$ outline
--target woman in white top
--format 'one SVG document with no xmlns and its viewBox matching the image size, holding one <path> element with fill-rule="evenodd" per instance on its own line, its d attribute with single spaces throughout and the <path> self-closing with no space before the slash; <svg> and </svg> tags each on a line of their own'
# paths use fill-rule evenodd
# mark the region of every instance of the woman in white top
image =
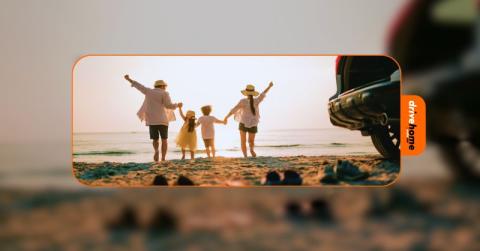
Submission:
<svg viewBox="0 0 480 251">
<path fill-rule="evenodd" d="M 241 143 L 241 147 L 244 157 L 247 157 L 247 149 L 246 144 L 247 132 L 248 134 L 248 139 L 250 150 L 252 157 L 257 157 L 254 148 L 255 136 L 258 130 L 257 126 L 258 126 L 260 115 L 259 108 L 259 104 L 262 102 L 266 95 L 273 85 L 273 82 L 270 82 L 268 87 L 260 94 L 256 91 L 254 86 L 250 84 L 246 86 L 246 89 L 241 91 L 242 94 L 248 98 L 241 99 L 237 105 L 231 110 L 224 120 L 226 122 L 230 116 L 235 115 L 234 118 L 239 124 L 240 135 Z"/>
</svg>

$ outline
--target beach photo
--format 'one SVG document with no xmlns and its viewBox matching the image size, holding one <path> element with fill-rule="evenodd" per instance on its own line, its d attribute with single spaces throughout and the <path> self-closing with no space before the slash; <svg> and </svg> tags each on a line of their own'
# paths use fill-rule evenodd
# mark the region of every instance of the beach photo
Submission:
<svg viewBox="0 0 480 251">
<path fill-rule="evenodd" d="M 72 150 L 73 174 L 80 183 L 91 186 L 124 187 L 174 186 L 190 185 L 199 186 L 238 187 L 285 185 L 290 186 L 384 186 L 393 183 L 400 174 L 400 135 L 399 131 L 400 97 L 400 70 L 396 62 L 386 56 L 260 55 L 90 55 L 80 58 L 74 65 L 72 75 Z"/>
</svg>

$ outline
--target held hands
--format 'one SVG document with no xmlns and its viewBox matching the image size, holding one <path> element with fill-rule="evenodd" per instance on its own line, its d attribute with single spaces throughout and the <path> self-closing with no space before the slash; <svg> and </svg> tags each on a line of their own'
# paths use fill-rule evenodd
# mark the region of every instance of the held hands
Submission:
<svg viewBox="0 0 480 251">
<path fill-rule="evenodd" d="M 181 109 L 182 109 L 183 105 L 183 103 L 181 102 L 178 103 L 178 108 Z"/>
<path fill-rule="evenodd" d="M 227 125 L 228 121 L 226 117 L 223 121 L 223 124 L 226 125 Z"/>
</svg>

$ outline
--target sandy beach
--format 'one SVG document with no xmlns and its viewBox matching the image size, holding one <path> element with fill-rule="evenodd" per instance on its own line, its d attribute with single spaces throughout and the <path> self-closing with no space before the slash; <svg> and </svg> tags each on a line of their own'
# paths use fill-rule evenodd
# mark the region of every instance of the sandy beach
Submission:
<svg viewBox="0 0 480 251">
<path fill-rule="evenodd" d="M 83 184 L 93 186 L 132 187 L 150 186 L 155 176 L 162 175 L 167 179 L 169 185 L 174 185 L 179 176 L 184 176 L 190 179 L 195 185 L 202 186 L 254 186 L 265 185 L 266 175 L 269 171 L 276 171 L 282 180 L 286 179 L 283 172 L 289 170 L 299 174 L 301 178 L 301 184 L 308 186 L 331 185 L 387 185 L 396 180 L 400 170 L 399 163 L 383 159 L 380 155 L 364 155 L 362 156 L 303 156 L 281 157 L 233 158 L 219 157 L 215 159 L 200 158 L 193 160 L 173 160 L 157 163 L 118 163 L 110 162 L 96 163 L 74 162 L 74 175 Z M 344 175 L 344 169 L 363 174 L 354 178 Z"/>
<path fill-rule="evenodd" d="M 479 244 L 479 190 L 477 185 L 469 186 L 433 180 L 413 183 L 402 180 L 388 189 L 254 189 L 191 189 L 187 188 L 115 190 L 97 189 L 84 189 L 80 191 L 58 190 L 0 190 L 0 238 L 3 250 L 94 250 L 142 250 L 362 250 L 478 250 Z"/>
</svg>

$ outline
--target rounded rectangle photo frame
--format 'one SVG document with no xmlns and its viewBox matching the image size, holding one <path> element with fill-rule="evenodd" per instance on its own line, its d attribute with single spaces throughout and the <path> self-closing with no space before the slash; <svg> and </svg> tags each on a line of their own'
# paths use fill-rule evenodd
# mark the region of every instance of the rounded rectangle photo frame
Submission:
<svg viewBox="0 0 480 251">
<path fill-rule="evenodd" d="M 97 187 L 148 187 L 157 186 L 234 187 L 297 186 L 384 187 L 392 184 L 399 178 L 401 167 L 400 146 L 405 136 L 400 121 L 405 108 L 401 104 L 401 68 L 393 58 L 383 55 L 280 54 L 90 54 L 81 57 L 73 64 L 71 89 L 72 107 L 72 168 L 74 177 L 82 184 Z"/>
</svg>

